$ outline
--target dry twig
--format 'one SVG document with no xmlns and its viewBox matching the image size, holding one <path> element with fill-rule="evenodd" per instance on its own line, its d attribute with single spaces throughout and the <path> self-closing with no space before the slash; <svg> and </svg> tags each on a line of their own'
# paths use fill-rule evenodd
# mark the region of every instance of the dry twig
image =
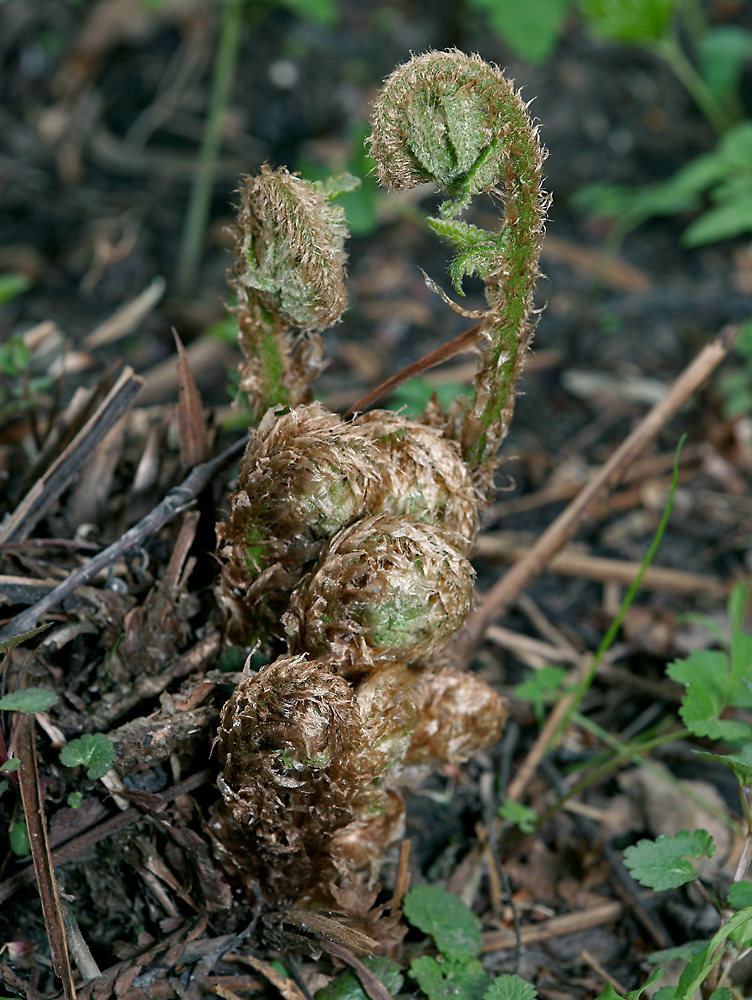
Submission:
<svg viewBox="0 0 752 1000">
<path fill-rule="evenodd" d="M 76 994 L 60 903 L 58 896 L 48 841 L 45 815 L 40 788 L 34 739 L 34 716 L 18 714 L 14 742 L 20 763 L 19 772 L 19 782 L 33 860 L 50 948 L 53 970 L 62 981 L 65 1000 L 75 1000 Z"/>
<path fill-rule="evenodd" d="M 171 490 L 153 510 L 115 542 L 99 553 L 34 605 L 12 618 L 0 633 L 0 639 L 22 634 L 34 627 L 42 616 L 57 606 L 79 587 L 89 582 L 101 571 L 114 563 L 127 552 L 143 543 L 146 538 L 169 523 L 195 499 L 219 471 L 242 452 L 246 444 L 245 438 L 235 443 L 211 461 L 196 467 L 180 485 Z"/>
</svg>

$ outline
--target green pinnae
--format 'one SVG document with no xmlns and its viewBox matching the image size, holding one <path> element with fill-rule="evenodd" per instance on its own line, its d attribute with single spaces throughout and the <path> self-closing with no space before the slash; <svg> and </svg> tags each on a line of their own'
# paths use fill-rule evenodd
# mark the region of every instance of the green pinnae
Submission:
<svg viewBox="0 0 752 1000">
<path fill-rule="evenodd" d="M 245 523 L 244 532 L 246 543 L 244 556 L 246 566 L 255 577 L 264 567 L 265 561 L 265 547 L 264 540 L 266 532 L 261 521 L 254 519 L 250 519 Z"/>
<path fill-rule="evenodd" d="M 368 629 L 369 635 L 374 646 L 393 650 L 397 650 L 405 646 L 411 646 L 420 640 L 435 623 L 432 619 L 425 595 L 407 595 L 395 594 L 376 603 L 363 606 L 359 609 L 353 611 L 353 618 Z"/>
</svg>

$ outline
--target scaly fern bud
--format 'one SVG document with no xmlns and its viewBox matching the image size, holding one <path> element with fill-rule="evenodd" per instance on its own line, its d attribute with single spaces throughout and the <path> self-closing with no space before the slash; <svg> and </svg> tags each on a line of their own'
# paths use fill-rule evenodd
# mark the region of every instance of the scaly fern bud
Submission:
<svg viewBox="0 0 752 1000">
<path fill-rule="evenodd" d="M 349 175 L 311 184 L 283 168 L 273 171 L 265 163 L 259 175 L 241 180 L 241 199 L 236 228 L 236 262 L 227 277 L 238 298 L 237 314 L 240 344 L 249 361 L 241 371 L 241 389 L 248 393 L 257 420 L 269 406 L 281 403 L 292 405 L 308 400 L 308 385 L 320 368 L 321 341 L 313 336 L 306 345 L 294 349 L 289 330 L 294 327 L 317 332 L 339 321 L 346 307 L 344 239 L 348 236 L 344 211 L 330 200 L 360 183 Z"/>
<path fill-rule="evenodd" d="M 334 536 L 317 566 L 292 595 L 289 613 L 283 617 L 293 650 L 331 658 L 345 675 L 369 672 L 374 666 L 400 660 L 407 662 L 421 659 L 443 648 L 465 620 L 473 600 L 473 571 L 468 561 L 452 543 L 452 536 L 432 526 L 415 523 L 404 517 L 377 515 L 362 519 Z"/>
<path fill-rule="evenodd" d="M 319 556 L 327 538 L 362 515 L 366 507 L 366 494 L 379 484 L 381 469 L 378 450 L 362 431 L 314 402 L 281 415 L 270 409 L 252 436 L 239 467 L 238 489 L 231 497 L 232 510 L 228 519 L 217 526 L 220 559 L 224 562 L 216 597 L 225 610 L 230 640 L 248 646 L 258 635 L 261 624 L 273 627 L 302 574 Z"/>
<path fill-rule="evenodd" d="M 353 821 L 359 801 L 375 776 L 362 752 L 368 743 L 355 696 L 349 684 L 331 670 L 325 661 L 309 660 L 304 656 L 286 656 L 244 678 L 222 710 L 217 747 L 223 770 L 218 786 L 237 823 L 253 834 L 256 842 L 249 841 L 244 867 L 256 868 L 258 881 L 289 899 L 291 888 L 297 894 L 326 874 L 316 868 L 321 864 L 335 874 L 334 862 L 326 850 L 333 832 Z"/>
<path fill-rule="evenodd" d="M 285 903 L 332 907 L 331 884 L 351 887 L 358 876 L 365 880 L 378 870 L 386 850 L 404 833 L 404 805 L 400 795 L 375 787 L 392 758 L 383 754 L 385 721 L 373 713 L 365 721 L 362 708 L 380 697 L 372 692 L 361 705 L 349 683 L 335 674 L 327 660 L 310 660 L 303 656 L 285 656 L 254 674 L 246 674 L 223 709 L 217 741 L 223 772 L 218 782 L 226 806 L 214 809 L 211 826 L 222 862 L 240 884 L 258 888 L 266 904 L 279 907 Z M 403 737 L 399 753 L 403 756 L 408 744 Z M 397 723 L 402 727 L 410 725 L 412 717 Z"/>
<path fill-rule="evenodd" d="M 465 762 L 482 750 L 494 745 L 500 737 L 506 718 L 506 709 L 503 699 L 477 674 L 448 668 L 424 675 L 412 696 L 416 704 L 418 722 L 410 734 L 410 745 L 404 758 L 406 765 L 435 765 L 443 763 L 458 764 Z"/>
</svg>

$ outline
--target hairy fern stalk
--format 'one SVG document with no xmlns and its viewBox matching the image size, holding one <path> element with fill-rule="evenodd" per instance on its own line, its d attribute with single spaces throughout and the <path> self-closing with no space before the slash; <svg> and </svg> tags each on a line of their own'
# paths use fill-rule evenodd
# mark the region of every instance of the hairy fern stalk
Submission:
<svg viewBox="0 0 752 1000">
<path fill-rule="evenodd" d="M 472 402 L 414 422 L 392 412 L 374 411 L 346 420 L 310 399 L 310 383 L 320 368 L 322 330 L 339 319 L 345 307 L 344 213 L 332 200 L 353 183 L 350 177 L 314 184 L 269 166 L 242 182 L 236 260 L 228 278 L 238 297 L 236 313 L 244 355 L 240 381 L 256 417 L 227 519 L 218 525 L 218 552 L 223 567 L 216 595 L 225 615 L 227 643 L 264 653 L 268 663 L 255 673 L 249 667 L 224 709 L 218 736 L 222 796 L 210 824 L 218 857 L 248 895 L 279 914 L 333 910 L 374 934 L 366 903 L 387 850 L 404 834 L 403 788 L 434 767 L 460 764 L 499 739 L 505 717 L 504 701 L 479 676 L 453 668 L 447 654 L 474 601 L 473 571 L 468 559 L 478 528 L 480 507 L 492 497 L 497 450 L 509 427 L 517 382 L 532 333 L 531 304 L 547 200 L 540 187 L 543 151 L 522 99 L 494 66 L 455 50 L 416 56 L 389 76 L 375 104 L 370 142 L 382 183 L 397 190 L 432 180 L 448 197 L 429 225 L 458 251 L 450 272 L 459 295 L 465 275 L 476 273 L 485 281 L 488 306 L 482 316 L 483 349 Z M 501 201 L 504 213 L 499 230 L 491 234 L 457 219 L 473 196 L 485 191 Z"/>
</svg>

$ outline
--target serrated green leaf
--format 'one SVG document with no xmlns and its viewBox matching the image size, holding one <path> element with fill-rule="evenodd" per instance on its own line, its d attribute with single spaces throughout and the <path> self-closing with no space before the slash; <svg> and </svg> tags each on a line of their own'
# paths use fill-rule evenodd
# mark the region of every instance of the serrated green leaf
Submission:
<svg viewBox="0 0 752 1000">
<path fill-rule="evenodd" d="M 4 654 L 26 640 L 46 630 L 51 627 L 52 623 L 45 623 L 45 624 L 26 632 L 0 642 L 0 654 Z"/>
<path fill-rule="evenodd" d="M 358 190 L 361 186 L 361 180 L 357 177 L 349 173 L 342 173 L 342 174 L 331 176 L 318 180 L 312 181 L 312 187 L 331 199 L 339 198 L 341 195 Z"/>
<path fill-rule="evenodd" d="M 450 275 L 453 286 L 459 295 L 465 296 L 462 285 L 464 277 L 476 274 L 482 278 L 486 277 L 494 268 L 498 262 L 498 255 L 496 247 L 489 243 L 484 243 L 465 251 L 454 258 L 450 265 Z"/>
<path fill-rule="evenodd" d="M 729 887 L 727 895 L 727 902 L 732 909 L 739 910 L 752 905 L 752 883 L 745 881 L 741 881 L 733 884 Z"/>
<path fill-rule="evenodd" d="M 546 665 L 536 670 L 532 671 L 524 682 L 516 686 L 513 691 L 514 697 L 532 703 L 535 710 L 542 710 L 544 706 L 562 695 L 561 689 L 567 678 L 567 671 L 560 667 L 552 665 Z"/>
<path fill-rule="evenodd" d="M 68 743 L 60 752 L 60 762 L 68 767 L 87 765 L 87 776 L 91 781 L 101 779 L 111 768 L 116 758 L 113 743 L 103 734 L 87 734 Z"/>
<path fill-rule="evenodd" d="M 430 957 L 423 957 L 412 961 L 410 971 L 429 1000 L 481 1000 L 490 985 L 490 980 L 478 959 L 459 960 L 447 959 L 441 963 Z"/>
<path fill-rule="evenodd" d="M 704 829 L 693 831 L 681 831 L 674 836 L 663 835 L 654 840 L 640 840 L 637 845 L 627 848 L 624 853 L 624 862 L 635 878 L 641 884 L 657 891 L 678 887 L 698 877 L 688 858 L 712 857 L 716 847 L 712 838 Z"/>
<path fill-rule="evenodd" d="M 740 723 L 721 722 L 719 717 L 729 703 L 733 689 L 729 659 L 724 652 L 711 650 L 697 650 L 684 660 L 674 661 L 667 666 L 666 672 L 671 679 L 685 686 L 687 690 L 680 709 L 680 714 L 687 728 L 696 735 L 717 739 L 743 739 L 747 727 Z M 739 735 L 733 735 L 735 726 L 740 726 Z"/>
<path fill-rule="evenodd" d="M 429 217 L 427 221 L 431 229 L 440 237 L 451 243 L 454 247 L 460 250 L 466 250 L 485 242 L 489 239 L 489 232 L 471 224 L 451 219 L 445 219 Z"/>
<path fill-rule="evenodd" d="M 18 857 L 26 857 L 31 853 L 30 842 L 27 827 L 24 821 L 17 820 L 8 832 L 9 844 L 11 852 Z"/>
<path fill-rule="evenodd" d="M 58 699 L 56 694 L 52 690 L 32 687 L 21 691 L 13 692 L 0 698 L 0 710 L 9 711 L 18 711 L 24 714 L 33 714 L 46 711 L 54 705 Z"/>
<path fill-rule="evenodd" d="M 710 994 L 709 1000 L 733 1000 L 734 994 L 730 988 L 726 987 L 719 987 Z"/>
<path fill-rule="evenodd" d="M 403 907 L 406 918 L 417 928 L 433 938 L 439 951 L 444 955 L 460 960 L 473 958 L 481 953 L 481 924 L 476 915 L 456 896 L 437 886 L 425 885 L 413 888 L 405 897 Z"/>
<path fill-rule="evenodd" d="M 369 1000 L 358 978 L 352 970 L 348 969 L 337 977 L 328 985 L 316 993 L 316 1000 Z M 404 978 L 397 963 L 393 960 L 384 956 L 367 956 L 360 961 L 377 977 L 392 996 L 396 995 L 402 987 Z"/>
<path fill-rule="evenodd" d="M 533 985 L 516 975 L 506 974 L 493 980 L 490 986 L 483 996 L 483 1000 L 535 1000 L 537 992 Z"/>
</svg>

